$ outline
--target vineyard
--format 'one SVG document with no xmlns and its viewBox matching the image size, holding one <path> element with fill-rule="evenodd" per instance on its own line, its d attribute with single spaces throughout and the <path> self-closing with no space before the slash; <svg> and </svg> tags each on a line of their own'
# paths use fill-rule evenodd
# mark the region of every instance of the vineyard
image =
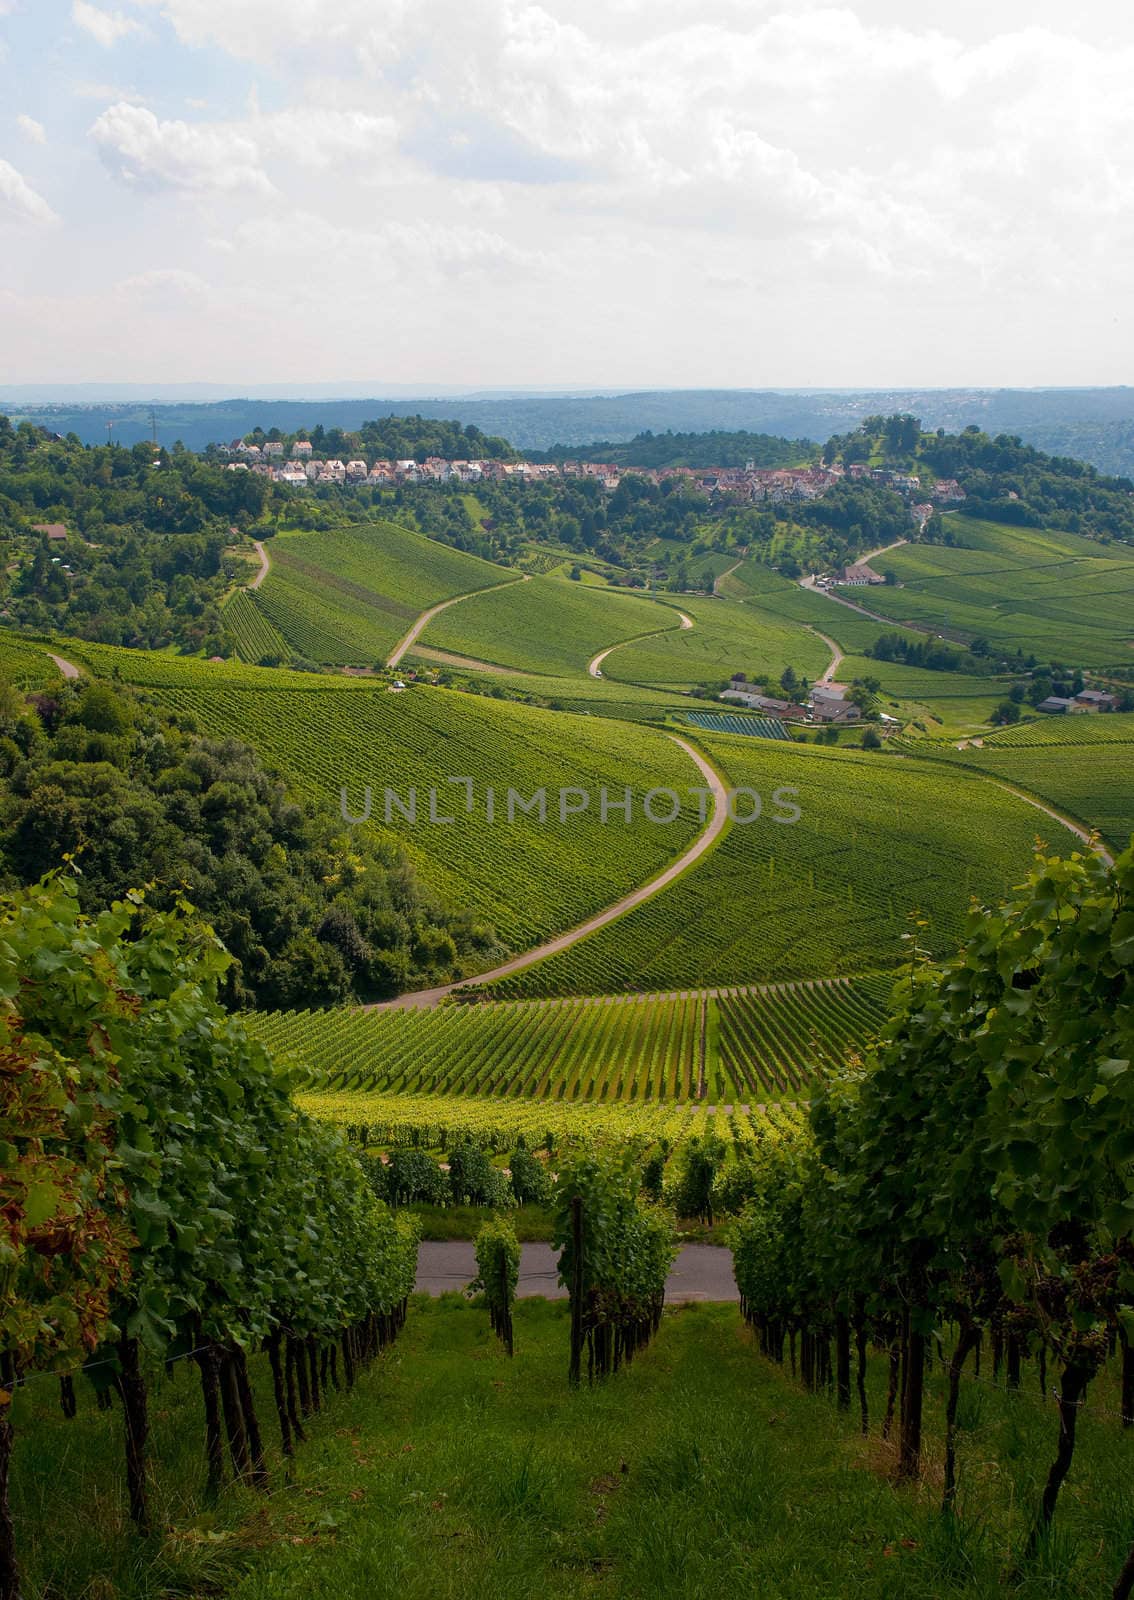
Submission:
<svg viewBox="0 0 1134 1600">
<path fill-rule="evenodd" d="M 818 677 L 831 657 L 823 643 L 812 634 L 753 603 L 741 603 L 722 598 L 680 596 L 680 609 L 692 618 L 694 626 L 621 646 L 603 664 L 603 674 L 613 679 L 672 689 L 719 683 L 742 671 L 753 677 L 768 673 L 776 680 L 789 664 L 803 676 Z"/>
<path fill-rule="evenodd" d="M 684 720 L 691 725 L 706 731 L 783 740 L 791 740 L 791 734 L 779 719 L 734 713 L 684 712 Z"/>
<path fill-rule="evenodd" d="M 257 594 L 257 603 L 296 653 L 313 661 L 330 664 L 371 665 L 383 661 L 422 611 L 444 600 L 509 581 L 511 575 L 504 569 L 391 523 L 378 522 L 324 533 L 282 534 L 271 543 L 271 571 Z"/>
<path fill-rule="evenodd" d="M 44 646 L 12 634 L 0 634 L 0 675 L 24 691 L 43 689 L 59 682 L 61 675 Z"/>
<path fill-rule="evenodd" d="M 1095 828 L 1114 849 L 1126 849 L 1134 832 L 1134 717 L 1125 715 L 1086 715 L 1059 718 L 1007 729 L 961 751 L 937 745 L 933 753 L 966 768 L 973 768 L 1029 791 L 1089 827 Z"/>
<path fill-rule="evenodd" d="M 485 965 L 501 947 L 524 948 L 578 922 L 666 867 L 699 831 L 699 806 L 686 791 L 700 776 L 686 754 L 662 732 L 603 719 L 576 717 L 418 686 L 396 696 L 376 687 L 339 687 L 327 678 L 309 678 L 307 691 L 216 687 L 162 689 L 161 702 L 192 719 L 209 736 L 246 740 L 303 795 L 338 817 L 344 788 L 350 816 L 364 816 L 367 786 L 371 789 L 372 826 L 398 839 L 427 883 L 453 906 L 466 908 L 485 933 Z M 658 786 L 673 788 L 686 803 L 673 823 L 653 825 L 642 821 L 642 796 Z M 528 800 L 542 788 L 547 794 L 547 814 L 506 813 L 509 787 Z M 620 811 L 601 821 L 600 790 L 621 802 L 627 785 L 637 798 L 630 823 Z M 559 790 L 586 790 L 593 798 L 586 812 L 559 818 Z M 437 789 L 435 814 L 452 822 L 430 822 L 430 787 Z M 406 817 L 411 789 L 415 792 L 414 822 Z M 387 789 L 402 803 L 391 802 L 386 822 Z M 488 815 L 488 790 L 493 792 L 493 816 Z M 225 685 L 224 667 L 213 681 Z"/>
<path fill-rule="evenodd" d="M 234 591 L 224 606 L 223 613 L 224 627 L 240 660 L 247 663 L 256 663 L 266 658 L 285 661 L 290 653 L 287 643 L 257 604 L 256 592 L 241 588 Z"/>
<path fill-rule="evenodd" d="M 253 1015 L 247 1026 L 268 1047 L 324 1074 L 328 1090 L 387 1095 L 479 1095 L 599 1103 L 701 1100 L 721 1104 L 793 1097 L 804 1091 L 819 1061 L 841 1059 L 850 1049 L 861 1049 L 881 1020 L 889 979 L 842 980 L 817 986 L 788 985 L 716 996 L 689 994 L 648 998 L 450 1005 L 429 1010 L 325 1011 Z"/>
<path fill-rule="evenodd" d="M 915 913 L 925 947 L 944 952 L 961 932 L 969 896 L 991 900 L 1005 893 L 1030 862 L 1037 833 L 1063 843 L 1062 830 L 1015 796 L 972 777 L 959 797 L 957 776 L 939 763 L 751 739 L 713 738 L 710 750 L 734 783 L 759 793 L 763 807 L 758 820 L 734 824 L 717 846 L 666 892 L 571 948 L 499 983 L 495 991 L 514 998 L 577 993 L 647 992 L 680 987 L 691 970 L 708 986 L 803 978 L 892 965 L 902 960 Z M 776 825 L 772 796 L 789 787 L 802 815 L 794 825 Z M 749 816 L 754 802 L 741 795 L 737 811 Z"/>
<path fill-rule="evenodd" d="M 552 577 L 537 577 L 519 586 L 511 586 L 478 596 L 444 612 L 427 624 L 419 643 L 519 671 L 559 676 L 584 675 L 589 660 L 606 646 L 656 630 L 675 629 L 680 625 L 676 611 L 630 593 L 591 587 Z"/>
<path fill-rule="evenodd" d="M 497 1156 L 509 1155 L 519 1144 L 554 1151 L 566 1145 L 632 1145 L 640 1151 L 656 1145 L 679 1146 L 695 1138 L 715 1137 L 742 1147 L 763 1141 L 772 1132 L 799 1128 L 804 1116 L 796 1105 L 771 1103 L 763 1107 L 729 1112 L 692 1103 L 571 1103 L 506 1098 L 415 1095 L 305 1090 L 296 1095 L 299 1104 L 314 1118 L 344 1131 L 360 1145 L 390 1149 L 407 1147 L 444 1153 L 465 1140 Z"/>
<path fill-rule="evenodd" d="M 949 519 L 959 546 L 910 545 L 887 552 L 886 565 L 896 573 L 900 586 L 876 586 L 864 600 L 860 590 L 845 590 L 847 596 L 886 616 L 966 640 L 983 635 L 998 649 L 1099 668 L 1127 662 L 1132 631 L 1130 597 L 1134 587 L 1134 558 L 1085 537 L 1036 529 L 1015 528 L 956 517 Z"/>
</svg>

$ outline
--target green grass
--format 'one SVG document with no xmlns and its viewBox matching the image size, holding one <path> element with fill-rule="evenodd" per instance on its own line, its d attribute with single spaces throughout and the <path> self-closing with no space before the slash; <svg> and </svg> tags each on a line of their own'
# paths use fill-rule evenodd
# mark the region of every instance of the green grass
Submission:
<svg viewBox="0 0 1134 1600">
<path fill-rule="evenodd" d="M 948 521 L 962 547 L 911 545 L 889 552 L 885 559 L 903 586 L 871 588 L 862 603 L 896 621 L 913 623 L 964 641 L 984 635 L 997 650 L 1016 650 L 1089 668 L 1129 663 L 1134 622 L 1134 554 L 1121 545 L 1107 545 L 1076 535 L 1036 529 L 1012 528 L 953 515 Z M 862 591 L 848 591 L 856 599 Z"/>
<path fill-rule="evenodd" d="M 751 677 L 770 672 L 776 679 L 788 664 L 809 677 L 818 677 L 830 659 L 830 652 L 814 634 L 758 605 L 719 598 L 680 596 L 674 602 L 693 620 L 694 626 L 622 646 L 605 660 L 601 670 L 610 679 L 672 689 L 719 683 L 740 671 Z"/>
<path fill-rule="evenodd" d="M 374 823 L 403 846 L 424 879 L 452 907 L 466 907 L 478 923 L 490 925 L 509 948 L 524 948 L 576 923 L 652 876 L 682 851 L 699 830 L 697 807 L 685 791 L 700 778 L 688 756 L 663 732 L 596 717 L 582 718 L 419 686 L 397 695 L 373 685 L 342 687 L 343 679 L 299 679 L 313 687 L 274 689 L 275 675 L 264 672 L 253 680 L 264 687 L 229 687 L 225 667 L 214 670 L 216 689 L 202 676 L 190 687 L 159 690 L 161 703 L 191 716 L 202 733 L 245 740 L 300 793 L 337 818 L 344 784 L 351 814 L 363 815 L 366 786 L 371 786 Z M 687 803 L 675 823 L 653 826 L 642 820 L 642 796 L 653 786 L 673 787 Z M 509 787 L 528 798 L 542 787 L 548 792 L 547 821 L 519 813 L 507 821 L 506 798 Z M 635 819 L 628 827 L 615 812 L 603 826 L 599 813 L 600 789 L 619 800 L 628 784 L 636 796 Z M 595 797 L 588 812 L 559 821 L 559 789 L 580 787 Z M 416 822 L 411 823 L 391 804 L 389 829 L 384 826 L 387 787 L 407 806 L 411 787 L 417 792 Z M 449 785 L 450 777 L 474 779 L 474 811 L 467 814 L 464 786 Z M 429 787 L 438 789 L 437 816 L 455 819 L 447 825 L 429 823 Z M 498 808 L 495 822 L 487 820 L 487 789 L 493 789 Z M 486 953 L 486 965 L 501 952 Z"/>
<path fill-rule="evenodd" d="M 585 992 L 655 991 L 693 982 L 712 986 L 849 973 L 898 963 L 903 957 L 910 916 L 918 910 L 929 922 L 924 941 L 938 953 L 950 948 L 961 934 L 970 894 L 990 901 L 1004 895 L 1029 866 L 1037 832 L 1062 849 L 1073 844 L 1071 837 L 1022 801 L 974 777 L 961 789 L 956 775 L 937 762 L 752 739 L 704 735 L 702 741 L 735 784 L 756 790 L 765 806 L 757 822 L 731 826 L 717 846 L 664 893 L 566 951 L 501 982 L 503 993 L 530 996 Z M 794 787 L 802 816 L 793 826 L 774 823 L 774 791 Z"/>
<path fill-rule="evenodd" d="M 655 630 L 677 628 L 680 623 L 675 610 L 629 592 L 591 587 L 554 577 L 536 577 L 522 584 L 480 595 L 440 614 L 424 630 L 419 643 L 516 670 L 558 676 L 585 675 L 588 661 L 606 646 Z"/>
<path fill-rule="evenodd" d="M 1109 1590 L 1132 1532 L 1133 1441 L 1090 1403 L 1052 1537 L 1036 1565 L 1010 1580 L 1055 1440 L 1055 1413 L 1029 1386 L 1014 1397 L 970 1379 L 961 1391 L 960 1517 L 944 1525 L 937 1511 L 942 1379 L 935 1366 L 927 1394 L 928 1484 L 897 1487 L 888 1450 L 824 1397 L 810 1396 L 758 1356 L 735 1307 L 696 1305 L 667 1313 L 653 1345 L 607 1383 L 572 1394 L 565 1383 L 569 1317 L 564 1303 L 523 1300 L 515 1310 L 516 1356 L 510 1361 L 489 1332 L 487 1313 L 453 1295 L 414 1304 L 398 1345 L 316 1419 L 289 1475 L 271 1458 L 271 1495 L 227 1489 L 214 1510 L 203 1506 L 199 1387 L 183 1367 L 176 1381 L 159 1381 L 152 1405 L 159 1535 L 141 1544 L 126 1532 L 119 1415 L 84 1406 L 74 1423 L 60 1419 L 48 1383 L 18 1399 L 15 1499 L 30 1600 L 82 1595 L 94 1600 L 146 1600 L 223 1594 L 229 1600 L 458 1600 L 462 1597 L 649 1600 L 992 1600 L 1091 1600 Z M 251 1362 L 267 1433 L 274 1434 L 261 1356 Z M 884 1362 L 874 1356 L 869 1383 L 874 1418 L 880 1414 Z M 1100 1384 L 1099 1408 L 1114 1396 Z"/>
<path fill-rule="evenodd" d="M 702 1081 L 708 1102 L 727 1103 L 795 1096 L 806 1084 L 820 1058 L 841 1058 L 849 1048 L 861 1047 L 881 1020 L 886 979 L 711 997 L 691 994 L 658 998 L 467 1004 L 422 1011 L 326 1011 L 254 1015 L 248 1025 L 269 1047 L 322 1071 L 333 1091 L 533 1097 L 561 1101 L 686 1101 L 697 1097 Z"/>
<path fill-rule="evenodd" d="M 259 606 L 297 653 L 320 663 L 370 665 L 385 658 L 423 610 L 446 599 L 510 581 L 515 573 L 389 522 L 376 522 L 324 532 L 280 534 L 269 546 L 271 570 L 257 594 Z"/>
</svg>

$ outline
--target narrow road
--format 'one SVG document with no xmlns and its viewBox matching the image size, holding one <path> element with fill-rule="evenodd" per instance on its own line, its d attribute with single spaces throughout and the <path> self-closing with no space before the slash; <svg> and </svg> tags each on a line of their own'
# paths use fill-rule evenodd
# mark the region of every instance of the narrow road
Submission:
<svg viewBox="0 0 1134 1600">
<path fill-rule="evenodd" d="M 712 813 L 707 825 L 688 849 L 657 876 L 576 927 L 540 946 L 519 955 L 483 974 L 426 990 L 405 993 L 392 1000 L 361 1008 L 368 1010 L 391 1009 L 423 1009 L 433 1006 L 459 988 L 480 987 L 520 971 L 546 958 L 564 951 L 663 890 L 710 848 L 722 832 L 728 819 L 728 793 L 722 781 L 714 769 L 690 743 L 675 734 L 668 735 L 694 762 L 712 796 Z"/>
<path fill-rule="evenodd" d="M 832 654 L 832 659 L 827 668 L 822 675 L 816 682 L 817 686 L 828 684 L 834 681 L 834 676 L 845 657 L 837 643 L 830 637 L 810 625 L 804 625 L 828 647 Z"/>
<path fill-rule="evenodd" d="M 387 668 L 395 668 L 432 619 L 447 608 L 464 600 L 492 592 L 493 590 L 511 586 L 516 583 L 529 581 L 529 575 L 525 573 L 501 583 L 455 596 L 428 609 L 420 615 L 408 632 L 395 648 L 387 661 Z"/>
<path fill-rule="evenodd" d="M 875 558 L 886 553 L 891 550 L 909 544 L 909 539 L 904 537 L 871 551 L 859 558 L 859 564 L 868 565 Z"/>
<path fill-rule="evenodd" d="M 666 1282 L 666 1296 L 670 1304 L 696 1300 L 736 1302 L 740 1298 L 733 1273 L 731 1252 L 722 1246 L 697 1244 L 682 1247 Z M 471 1241 L 423 1241 L 419 1247 L 416 1292 L 435 1295 L 462 1290 L 476 1277 L 475 1247 Z M 547 1243 L 526 1243 L 522 1245 L 517 1297 L 522 1298 L 541 1296 L 550 1299 L 566 1299 L 567 1291 L 558 1281 L 558 1253 Z"/>
<path fill-rule="evenodd" d="M 65 679 L 71 680 L 78 679 L 81 675 L 80 668 L 68 660 L 52 652 L 48 652 L 51 658 Z"/>
<path fill-rule="evenodd" d="M 661 629 L 621 641 L 607 648 L 592 658 L 588 665 L 589 676 L 597 679 L 602 677 L 601 664 L 613 651 L 648 638 L 656 637 L 662 634 L 675 631 L 671 629 Z M 693 620 L 685 613 L 677 611 L 680 622 L 680 630 L 689 630 L 695 626 Z"/>
<path fill-rule="evenodd" d="M 259 588 L 270 571 L 270 560 L 264 545 L 261 541 L 252 541 L 259 557 L 261 565 L 259 570 L 248 585 L 249 589 L 254 590 Z"/>
</svg>

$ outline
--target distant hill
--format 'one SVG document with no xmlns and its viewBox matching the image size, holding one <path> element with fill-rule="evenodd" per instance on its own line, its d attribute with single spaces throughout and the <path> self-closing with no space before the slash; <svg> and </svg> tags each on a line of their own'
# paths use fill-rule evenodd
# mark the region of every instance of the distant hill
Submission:
<svg viewBox="0 0 1134 1600">
<path fill-rule="evenodd" d="M 648 430 L 627 441 L 603 441 L 584 446 L 559 445 L 537 455 L 543 460 L 556 461 L 568 458 L 610 463 L 625 467 L 657 468 L 679 466 L 692 468 L 713 467 L 742 467 L 750 461 L 757 467 L 799 466 L 815 459 L 818 453 L 815 442 L 807 439 L 789 440 L 762 433 L 712 431 L 704 433 L 677 433 L 672 431 L 656 434 Z"/>
<path fill-rule="evenodd" d="M 645 433 L 749 433 L 823 442 L 832 434 L 853 430 L 866 415 L 912 412 L 928 427 L 957 431 L 973 423 L 989 434 L 1014 433 L 1040 449 L 1077 456 L 1111 473 L 1134 474 L 1134 388 L 1088 389 L 989 389 L 818 391 L 770 390 L 669 390 L 583 396 L 513 396 L 265 400 L 235 398 L 220 402 L 155 405 L 158 439 L 167 446 L 179 439 L 193 450 L 241 436 L 258 426 L 287 432 L 319 426 L 355 431 L 366 421 L 383 416 L 453 419 L 530 451 L 586 446 L 595 441 L 628 442 Z M 28 419 L 64 434 L 72 430 L 87 443 L 105 442 L 108 422 L 114 424 L 114 438 L 128 445 L 151 436 L 150 405 L 132 396 L 119 403 L 28 403 L 0 392 L 0 412 Z"/>
</svg>

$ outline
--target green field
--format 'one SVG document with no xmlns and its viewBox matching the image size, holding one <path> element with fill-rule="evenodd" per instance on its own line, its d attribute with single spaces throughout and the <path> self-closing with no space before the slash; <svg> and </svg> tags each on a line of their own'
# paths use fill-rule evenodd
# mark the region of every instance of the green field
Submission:
<svg viewBox="0 0 1134 1600">
<path fill-rule="evenodd" d="M 429 1010 L 329 1011 L 259 1015 L 249 1020 L 252 1031 L 270 1047 L 324 1073 L 331 1089 L 369 1093 L 532 1097 L 559 1101 L 634 1102 L 701 1100 L 727 1103 L 794 1095 L 805 1087 L 819 1059 L 841 1058 L 849 1048 L 860 1048 L 879 1021 L 890 980 L 883 978 L 809 987 L 787 986 L 715 996 L 689 993 L 669 997 L 450 1005 Z"/>
<path fill-rule="evenodd" d="M 1134 715 L 1111 714 L 1047 718 L 1037 722 L 1007 728 L 985 737 L 978 747 L 970 743 L 962 752 L 949 747 L 936 752 L 964 767 L 984 771 L 1035 794 L 1088 827 L 1094 827 L 1115 850 L 1128 848 L 1134 829 Z"/>
<path fill-rule="evenodd" d="M 223 609 L 224 627 L 240 660 L 247 663 L 256 663 L 267 657 L 286 659 L 291 652 L 282 634 L 275 628 L 257 602 L 256 591 L 237 589 L 230 596 Z"/>
<path fill-rule="evenodd" d="M 679 596 L 679 608 L 691 618 L 695 626 L 621 646 L 603 662 L 602 672 L 611 679 L 671 689 L 719 683 L 742 671 L 750 677 L 770 673 L 776 679 L 788 664 L 811 679 L 820 675 L 830 661 L 830 653 L 817 636 L 755 604 L 719 598 Z"/>
<path fill-rule="evenodd" d="M 875 612 L 965 641 L 982 635 L 1004 653 L 1019 649 L 1043 659 L 1096 668 L 1130 663 L 1134 628 L 1134 554 L 1121 545 L 1107 545 L 1073 534 L 1004 526 L 955 516 L 948 519 L 960 546 L 910 545 L 888 552 L 884 561 L 898 576 L 900 587 L 882 586 L 845 592 Z"/>
<path fill-rule="evenodd" d="M 501 982 L 498 989 L 509 996 L 660 990 L 683 985 L 694 972 L 700 985 L 717 986 L 850 973 L 900 962 L 914 911 L 929 921 L 922 942 L 937 952 L 947 950 L 961 935 L 969 895 L 991 900 L 1004 894 L 1029 866 L 1037 833 L 1061 848 L 1073 846 L 1071 837 L 1024 802 L 974 777 L 961 790 L 956 773 L 937 762 L 760 740 L 705 735 L 703 742 L 734 785 L 755 789 L 764 803 L 759 821 L 733 825 L 717 846 L 670 889 L 568 950 Z M 775 823 L 773 793 L 790 785 L 803 815 L 793 826 Z M 752 801 L 742 797 L 740 807 L 746 816 Z"/>
<path fill-rule="evenodd" d="M 481 595 L 443 612 L 427 626 L 419 643 L 515 670 L 557 676 L 585 675 L 588 661 L 598 652 L 622 639 L 681 626 L 675 609 L 624 591 L 590 587 L 555 577 L 536 577 L 523 584 Z"/>
<path fill-rule="evenodd" d="M 257 594 L 257 603 L 297 654 L 320 663 L 368 665 L 384 660 L 422 611 L 446 599 L 517 579 L 519 575 L 389 522 L 376 522 L 323 532 L 279 534 L 269 545 L 271 570 Z"/>
<path fill-rule="evenodd" d="M 304 796 L 338 817 L 344 785 L 351 816 L 363 815 L 366 786 L 372 789 L 373 822 L 402 844 L 425 882 L 455 907 L 467 908 L 477 923 L 489 925 L 507 946 L 521 949 L 575 924 L 657 873 L 688 844 L 699 828 L 697 803 L 685 793 L 700 777 L 687 755 L 661 730 L 632 727 L 608 719 L 582 718 L 419 686 L 399 694 L 333 677 L 298 677 L 300 688 L 200 686 L 160 690 L 162 703 L 192 716 L 203 733 L 246 740 Z M 652 787 L 673 787 L 687 804 L 674 823 L 651 825 L 641 821 L 641 797 Z M 509 786 L 528 799 L 542 787 L 549 795 L 546 823 L 516 809 L 511 824 L 505 814 Z M 601 823 L 599 790 L 605 785 L 612 799 L 622 799 L 626 785 L 638 796 L 630 825 L 616 812 Z M 585 789 L 595 798 L 587 812 L 559 821 L 559 789 Z M 393 802 L 385 828 L 385 789 L 390 788 L 407 808 L 411 787 L 416 793 L 416 820 L 411 824 Z M 474 811 L 466 812 L 467 790 L 449 779 L 473 779 Z M 437 787 L 436 815 L 452 823 L 429 822 L 429 787 Z M 494 791 L 497 815 L 488 821 L 487 789 Z"/>
</svg>

